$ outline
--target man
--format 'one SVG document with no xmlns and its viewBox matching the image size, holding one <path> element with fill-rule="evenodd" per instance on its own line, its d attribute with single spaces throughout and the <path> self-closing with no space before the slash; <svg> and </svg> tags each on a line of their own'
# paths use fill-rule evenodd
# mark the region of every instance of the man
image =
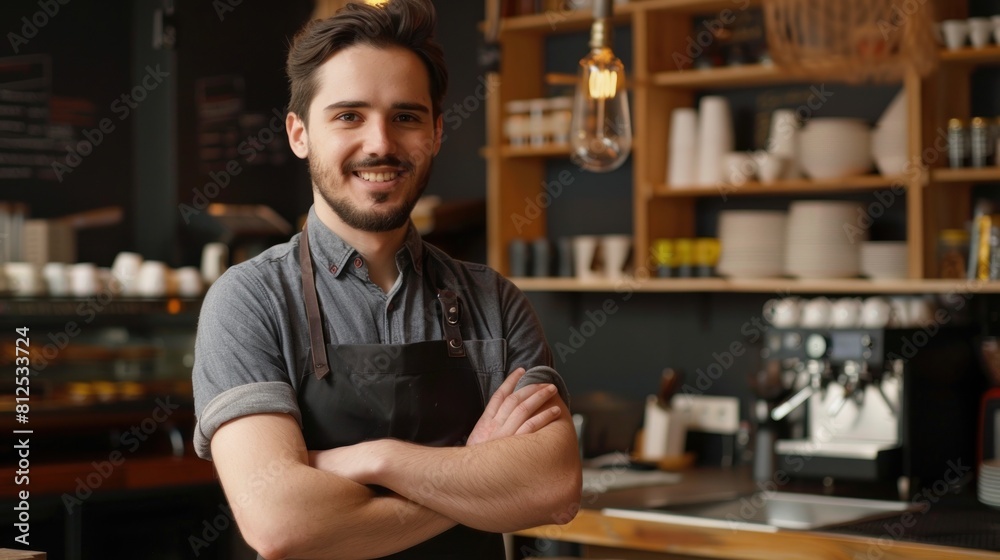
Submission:
<svg viewBox="0 0 1000 560">
<path fill-rule="evenodd" d="M 195 441 L 199 456 L 213 460 L 244 539 L 265 558 L 503 558 L 502 532 L 572 519 L 580 500 L 580 465 L 563 382 L 551 366 L 552 358 L 535 315 L 521 292 L 486 266 L 458 262 L 420 240 L 408 216 L 426 185 L 442 133 L 441 104 L 448 80 L 442 54 L 432 37 L 436 16 L 428 0 L 395 0 L 379 6 L 349 5 L 332 18 L 307 25 L 294 40 L 288 59 L 291 99 L 286 127 L 293 152 L 309 162 L 315 200 L 302 233 L 227 271 L 207 293 L 199 323 L 194 370 L 197 423 Z"/>
</svg>

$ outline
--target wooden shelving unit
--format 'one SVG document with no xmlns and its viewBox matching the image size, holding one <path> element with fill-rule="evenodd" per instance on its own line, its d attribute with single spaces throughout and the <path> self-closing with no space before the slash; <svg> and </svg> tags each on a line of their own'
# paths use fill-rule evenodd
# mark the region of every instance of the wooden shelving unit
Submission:
<svg viewBox="0 0 1000 560">
<path fill-rule="evenodd" d="M 616 280 L 600 279 L 583 281 L 572 278 L 511 278 L 513 282 L 523 291 L 673 293 L 699 292 L 704 293 L 764 293 L 783 294 L 787 293 L 804 294 L 817 293 L 840 294 L 857 294 L 956 293 L 960 294 L 973 293 L 993 294 L 1000 293 L 1000 282 L 974 282 L 962 280 L 892 280 L 836 279 L 816 280 L 779 278 L 751 279 L 697 278 L 657 278 L 643 279 L 630 277 Z"/>
<path fill-rule="evenodd" d="M 776 66 L 758 64 L 703 70 L 677 70 L 673 54 L 685 51 L 697 15 L 719 14 L 738 5 L 729 0 L 643 0 L 615 6 L 617 24 L 631 27 L 632 57 L 627 69 L 632 93 L 633 151 L 630 161 L 633 179 L 633 233 L 635 262 L 647 262 L 652 239 L 695 237 L 696 204 L 705 197 L 838 195 L 903 188 L 909 261 L 908 280 L 890 283 L 859 280 L 797 281 L 784 279 L 761 281 L 733 281 L 718 279 L 659 279 L 646 281 L 638 290 L 654 292 L 769 292 L 779 290 L 842 293 L 893 293 L 949 291 L 952 285 L 935 281 L 937 240 L 939 231 L 963 226 L 971 215 L 972 184 L 1000 180 L 1000 169 L 938 169 L 947 156 L 938 146 L 942 127 L 950 116 L 969 117 L 969 75 L 979 65 L 1000 64 L 1000 47 L 941 52 L 941 65 L 927 79 L 908 72 L 901 81 L 908 108 L 909 160 L 922 161 L 929 168 L 897 177 L 869 175 L 832 181 L 784 181 L 766 184 L 751 181 L 741 186 L 667 187 L 669 121 L 673 108 L 694 107 L 700 90 L 754 88 L 807 82 L 802 77 Z M 534 200 L 544 191 L 547 158 L 567 158 L 570 149 L 554 146 L 517 148 L 505 146 L 502 132 L 503 106 L 508 101 L 541 97 L 548 85 L 572 85 L 574 76 L 547 73 L 544 58 L 546 36 L 588 29 L 592 19 L 589 10 L 512 17 L 501 22 L 500 40 L 505 59 L 518 63 L 503 65 L 487 101 L 487 147 L 482 151 L 487 160 L 488 204 L 488 263 L 502 273 L 508 272 L 507 244 L 513 239 L 541 238 L 548 234 L 545 211 L 527 221 L 514 222 L 510 217 L 524 212 L 525 200 Z M 616 288 L 607 282 L 585 283 L 572 279 L 516 279 L 521 289 L 552 291 L 600 291 Z M 967 3 L 933 0 L 940 15 L 965 18 Z M 934 147 L 936 160 L 926 155 Z M 828 81 L 844 81 L 834 75 Z M 990 286 L 980 291 L 997 292 Z"/>
<path fill-rule="evenodd" d="M 934 183 L 971 183 L 994 182 L 1000 182 L 1000 167 L 988 167 L 984 168 L 947 168 L 933 169 L 931 172 L 931 177 Z"/>
<path fill-rule="evenodd" d="M 968 47 L 956 50 L 942 50 L 940 54 L 940 62 L 945 63 L 972 64 L 974 65 L 983 64 L 1000 64 L 1000 45 L 990 45 L 983 48 L 976 48 Z"/>
<path fill-rule="evenodd" d="M 783 180 L 768 184 L 749 181 L 741 185 L 687 186 L 656 185 L 653 190 L 653 197 L 690 197 L 776 195 L 802 195 L 832 193 L 848 191 L 867 191 L 888 188 L 898 185 L 907 185 L 906 177 L 887 177 L 879 175 L 865 175 L 833 180 Z"/>
<path fill-rule="evenodd" d="M 571 147 L 567 144 L 551 144 L 542 146 L 515 146 L 505 145 L 500 148 L 500 157 L 505 158 L 538 157 L 548 157 L 569 156 Z"/>
<path fill-rule="evenodd" d="M 739 88 L 754 87 L 799 82 L 806 82 L 810 79 L 794 75 L 777 66 L 755 64 L 749 65 L 708 69 L 696 69 L 690 70 L 657 72 L 651 76 L 651 84 L 658 86 L 680 88 L 704 89 L 711 88 Z"/>
</svg>

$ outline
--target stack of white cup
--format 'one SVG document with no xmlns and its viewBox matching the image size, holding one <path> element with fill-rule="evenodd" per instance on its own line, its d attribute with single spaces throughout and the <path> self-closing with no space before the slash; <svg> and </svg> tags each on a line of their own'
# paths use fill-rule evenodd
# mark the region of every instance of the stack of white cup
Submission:
<svg viewBox="0 0 1000 560">
<path fill-rule="evenodd" d="M 669 143 L 669 154 L 667 174 L 667 185 L 672 186 L 688 187 L 696 184 L 698 175 L 698 112 L 692 108 L 676 108 L 671 115 Z"/>
<path fill-rule="evenodd" d="M 698 171 L 696 184 L 703 186 L 714 186 L 723 182 L 723 169 L 720 164 L 725 154 L 734 151 L 734 139 L 733 126 L 729 104 L 726 98 L 718 96 L 706 96 L 701 99 L 699 107 L 698 147 L 697 151 Z"/>
</svg>

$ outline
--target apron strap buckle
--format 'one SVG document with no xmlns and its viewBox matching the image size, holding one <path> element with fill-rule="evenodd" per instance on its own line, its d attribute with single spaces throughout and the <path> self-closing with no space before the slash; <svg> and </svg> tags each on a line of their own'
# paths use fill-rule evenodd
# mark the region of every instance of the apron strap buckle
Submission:
<svg viewBox="0 0 1000 560">
<path fill-rule="evenodd" d="M 461 306 L 456 293 L 450 290 L 445 289 L 438 292 L 437 296 L 442 312 L 442 326 L 447 344 L 448 355 L 451 357 L 465 357 L 466 354 L 460 330 L 461 310 Z"/>
</svg>

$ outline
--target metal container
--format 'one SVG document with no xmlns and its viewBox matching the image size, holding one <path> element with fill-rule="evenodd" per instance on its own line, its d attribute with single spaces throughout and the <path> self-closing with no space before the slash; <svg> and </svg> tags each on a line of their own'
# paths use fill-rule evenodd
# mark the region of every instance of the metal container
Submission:
<svg viewBox="0 0 1000 560">
<path fill-rule="evenodd" d="M 953 168 L 960 168 L 965 166 L 966 162 L 966 157 L 969 152 L 968 134 L 965 127 L 965 123 L 960 119 L 956 118 L 949 119 L 947 132 L 949 165 Z"/>
</svg>

